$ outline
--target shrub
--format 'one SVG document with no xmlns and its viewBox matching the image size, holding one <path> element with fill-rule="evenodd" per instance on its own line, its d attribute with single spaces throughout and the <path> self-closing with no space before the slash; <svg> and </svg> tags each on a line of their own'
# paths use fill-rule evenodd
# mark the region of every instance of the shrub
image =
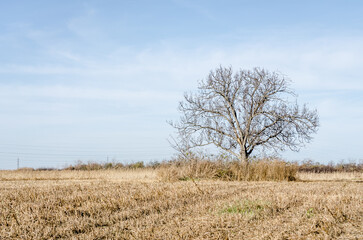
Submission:
<svg viewBox="0 0 363 240">
<path fill-rule="evenodd" d="M 327 164 L 322 164 L 318 162 L 315 162 L 311 160 L 304 160 L 298 167 L 298 172 L 322 173 L 345 172 L 362 172 L 363 170 L 363 164 L 361 163 L 346 163 L 342 162 L 338 164 L 333 164 L 332 162 L 326 165 Z"/>
<path fill-rule="evenodd" d="M 36 171 L 54 171 L 58 169 L 55 168 L 41 167 L 42 168 L 37 168 Z"/>
<path fill-rule="evenodd" d="M 33 171 L 36 169 L 28 167 L 25 167 L 17 169 L 17 171 Z"/>
<path fill-rule="evenodd" d="M 144 162 L 140 161 L 129 165 L 128 164 L 128 168 L 134 169 L 143 168 L 145 167 Z"/>
<path fill-rule="evenodd" d="M 110 169 L 114 168 L 113 164 L 111 163 L 105 163 L 103 167 L 105 169 Z"/>
</svg>

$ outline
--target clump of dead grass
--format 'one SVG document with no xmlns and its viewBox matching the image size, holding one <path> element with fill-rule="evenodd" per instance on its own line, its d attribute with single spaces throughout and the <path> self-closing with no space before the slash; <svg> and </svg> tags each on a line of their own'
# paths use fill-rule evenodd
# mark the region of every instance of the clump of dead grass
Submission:
<svg viewBox="0 0 363 240">
<path fill-rule="evenodd" d="M 297 165 L 293 163 L 289 163 L 278 159 L 260 159 L 251 161 L 248 165 L 239 163 L 238 161 L 230 161 L 216 160 L 216 161 L 194 158 L 188 161 L 182 160 L 176 160 L 165 163 L 159 168 L 158 175 L 162 181 L 172 181 L 194 179 L 217 179 L 231 181 L 296 181 Z"/>
</svg>

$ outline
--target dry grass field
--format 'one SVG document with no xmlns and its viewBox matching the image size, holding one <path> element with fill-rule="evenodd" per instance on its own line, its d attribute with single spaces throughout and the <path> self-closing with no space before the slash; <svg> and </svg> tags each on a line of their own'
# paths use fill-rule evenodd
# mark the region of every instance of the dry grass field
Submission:
<svg viewBox="0 0 363 240">
<path fill-rule="evenodd" d="M 300 181 L 290 182 L 247 182 L 211 180 L 165 182 L 158 179 L 157 170 L 145 169 L 130 170 L 68 171 L 0 171 L 0 239 L 363 239 L 363 173 L 299 174 Z"/>
</svg>

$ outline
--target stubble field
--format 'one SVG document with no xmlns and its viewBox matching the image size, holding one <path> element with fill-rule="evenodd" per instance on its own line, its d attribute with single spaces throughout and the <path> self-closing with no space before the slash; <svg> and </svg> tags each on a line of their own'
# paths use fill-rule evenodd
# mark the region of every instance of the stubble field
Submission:
<svg viewBox="0 0 363 240">
<path fill-rule="evenodd" d="M 363 196 L 362 173 L 338 174 L 300 174 L 300 180 L 295 182 L 253 182 L 221 181 L 213 180 L 164 182 L 159 180 L 156 170 L 142 169 L 138 170 L 72 171 L 0 171 L 0 239 L 363 239 Z"/>
</svg>

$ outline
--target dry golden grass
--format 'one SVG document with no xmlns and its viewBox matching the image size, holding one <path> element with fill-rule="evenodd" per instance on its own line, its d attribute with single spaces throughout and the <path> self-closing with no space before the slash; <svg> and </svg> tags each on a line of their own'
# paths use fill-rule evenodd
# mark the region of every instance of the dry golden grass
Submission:
<svg viewBox="0 0 363 240">
<path fill-rule="evenodd" d="M 319 177 L 310 175 L 308 181 L 286 182 L 246 182 L 207 180 L 194 182 L 190 181 L 164 182 L 159 180 L 156 175 L 156 170 L 111 170 L 109 171 L 47 171 L 43 172 L 33 171 L 0 171 L 0 239 L 214 239 L 363 239 L 363 214 L 362 183 L 354 180 L 336 181 L 327 179 L 325 174 L 323 181 L 319 181 Z"/>
<path fill-rule="evenodd" d="M 157 172 L 149 169 L 125 169 L 119 170 L 111 169 L 113 170 L 108 170 L 86 171 L 82 170 L 78 171 L 74 170 L 50 171 L 0 171 L 0 181 L 19 181 L 42 180 L 52 181 L 79 180 L 93 180 L 98 181 L 102 180 L 113 181 L 155 181 Z"/>
<path fill-rule="evenodd" d="M 363 182 L 363 172 L 342 172 L 322 173 L 306 173 L 302 172 L 297 174 L 297 178 L 304 181 L 352 181 Z"/>
</svg>

